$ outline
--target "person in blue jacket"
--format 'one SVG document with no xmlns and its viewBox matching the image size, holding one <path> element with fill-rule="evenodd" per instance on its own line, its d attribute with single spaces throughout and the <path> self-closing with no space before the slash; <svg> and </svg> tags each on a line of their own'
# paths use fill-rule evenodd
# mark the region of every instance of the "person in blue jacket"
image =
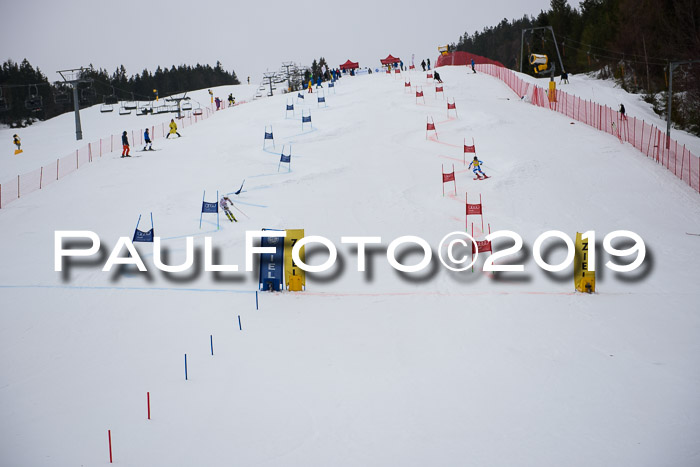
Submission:
<svg viewBox="0 0 700 467">
<path fill-rule="evenodd" d="M 476 73 L 475 68 L 475 63 L 473 57 L 471 60 L 471 66 L 473 73 Z"/>
<path fill-rule="evenodd" d="M 320 75 L 317 79 L 317 86 L 315 87 L 319 88 L 323 87 L 321 83 L 322 83 L 322 82 Z"/>
<path fill-rule="evenodd" d="M 144 134 L 144 139 L 145 145 L 143 151 L 149 150 L 153 150 L 152 145 L 152 141 L 151 141 L 148 128 L 146 128 Z"/>
<path fill-rule="evenodd" d="M 473 166 L 473 172 L 476 177 L 480 179 L 488 178 L 488 176 L 484 173 L 483 172 L 480 166 L 484 163 L 483 162 L 479 160 L 477 156 L 474 156 L 474 157 L 468 168 L 472 168 Z"/>
</svg>

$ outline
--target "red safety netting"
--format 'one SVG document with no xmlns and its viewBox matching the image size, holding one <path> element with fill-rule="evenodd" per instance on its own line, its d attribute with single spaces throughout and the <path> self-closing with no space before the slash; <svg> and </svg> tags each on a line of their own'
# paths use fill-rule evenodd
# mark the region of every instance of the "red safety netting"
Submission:
<svg viewBox="0 0 700 467">
<path fill-rule="evenodd" d="M 107 136 L 81 147 L 73 152 L 30 172 L 18 175 L 0 183 L 0 209 L 23 196 L 38 190 L 78 170 L 85 165 L 99 159 L 104 155 L 122 151 L 121 133 Z M 216 104 L 183 113 L 183 118 L 177 119 L 178 129 L 187 127 L 213 116 L 216 111 Z M 132 151 L 137 147 L 144 144 L 143 129 L 127 131 Z M 149 128 L 152 139 L 165 137 L 169 132 L 169 122 L 164 122 L 160 125 L 156 125 Z M 221 101 L 220 110 L 232 107 L 227 101 Z M 234 105 L 244 104 L 244 100 Z"/>
<path fill-rule="evenodd" d="M 495 77 L 501 80 L 522 98 L 539 107 L 548 108 L 616 137 L 622 142 L 629 143 L 642 153 L 662 165 L 696 191 L 700 192 L 700 158 L 692 153 L 684 145 L 680 147 L 677 141 L 667 136 L 665 132 L 653 125 L 642 120 L 622 116 L 618 111 L 606 106 L 574 96 L 560 90 L 556 90 L 554 101 L 550 102 L 547 90 L 526 82 L 517 76 L 514 72 L 503 67 L 491 64 L 485 64 L 478 67 L 479 71 Z"/>
<path fill-rule="evenodd" d="M 474 54 L 468 52 L 458 51 L 444 55 L 440 55 L 436 61 L 435 68 L 443 66 L 456 65 L 471 65 L 472 58 L 476 64 L 491 64 L 499 66 L 504 66 L 499 62 Z"/>
</svg>

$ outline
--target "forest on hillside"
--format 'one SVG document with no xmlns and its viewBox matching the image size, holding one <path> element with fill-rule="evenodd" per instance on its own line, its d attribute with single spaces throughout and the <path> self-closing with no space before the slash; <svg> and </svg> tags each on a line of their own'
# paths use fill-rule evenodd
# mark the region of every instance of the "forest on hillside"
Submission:
<svg viewBox="0 0 700 467">
<path fill-rule="evenodd" d="M 465 33 L 449 48 L 470 52 L 499 61 L 509 68 L 520 70 L 521 38 L 523 29 L 552 26 L 565 70 L 570 73 L 594 73 L 601 78 L 614 78 L 627 91 L 644 94 L 644 99 L 653 104 L 657 113 L 665 116 L 670 62 L 700 59 L 700 0 L 584 0 L 572 7 L 567 0 L 551 0 L 550 8 L 534 16 L 526 16 L 516 19 L 504 19 L 498 24 L 473 33 Z M 676 126 L 700 135 L 700 62 L 694 65 L 684 64 L 674 68 L 672 118 Z M 546 54 L 551 61 L 557 57 L 555 43 L 549 30 L 541 29 L 525 33 L 522 43 L 523 56 L 522 71 L 533 75 L 528 59 L 529 53 Z M 556 63 L 558 75 L 561 67 Z"/>
<path fill-rule="evenodd" d="M 226 71 L 219 61 L 215 66 L 197 64 L 196 66 L 182 65 L 165 68 L 158 67 L 153 73 L 146 69 L 139 73 L 129 76 L 124 66 L 119 66 L 111 75 L 106 69 L 96 69 L 91 65 L 82 71 L 81 77 L 90 82 L 80 84 L 78 90 L 78 100 L 81 108 L 110 101 L 154 100 L 157 92 L 160 97 L 216 86 L 240 84 L 234 71 Z M 14 126 L 23 126 L 31 123 L 35 119 L 44 120 L 74 109 L 72 87 L 58 82 L 51 83 L 39 68 L 33 66 L 25 58 L 20 64 L 8 59 L 0 69 L 0 122 Z"/>
</svg>

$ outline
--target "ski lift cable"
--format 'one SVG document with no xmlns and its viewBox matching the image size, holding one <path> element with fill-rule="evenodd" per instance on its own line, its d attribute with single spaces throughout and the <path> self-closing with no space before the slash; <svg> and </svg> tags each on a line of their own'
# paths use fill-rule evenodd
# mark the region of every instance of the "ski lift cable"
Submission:
<svg viewBox="0 0 700 467">
<path fill-rule="evenodd" d="M 594 45 L 577 41 L 569 37 L 563 35 L 559 36 L 566 40 L 582 46 L 587 47 L 609 53 L 622 56 L 625 55 L 634 57 L 645 60 L 648 58 L 650 60 L 654 60 L 663 62 L 667 62 L 669 60 L 665 58 L 655 57 L 645 57 L 641 55 L 619 52 L 604 48 L 595 46 Z"/>
<path fill-rule="evenodd" d="M 568 45 L 568 48 L 577 51 L 584 52 L 589 55 L 593 55 L 594 57 L 599 58 L 607 59 L 616 61 L 623 60 L 627 62 L 639 64 L 646 64 L 646 61 L 635 60 L 626 58 L 625 54 L 621 54 L 620 53 L 621 57 L 615 57 L 598 53 L 589 49 L 589 50 L 584 49 Z M 662 62 L 650 61 L 648 62 L 650 65 L 663 66 L 667 66 L 667 61 Z"/>
</svg>

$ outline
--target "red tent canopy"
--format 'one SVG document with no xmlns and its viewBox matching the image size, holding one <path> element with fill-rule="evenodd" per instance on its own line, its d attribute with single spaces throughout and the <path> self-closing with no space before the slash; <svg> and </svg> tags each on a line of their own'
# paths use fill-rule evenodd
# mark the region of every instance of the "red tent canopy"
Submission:
<svg viewBox="0 0 700 467">
<path fill-rule="evenodd" d="M 380 61 L 382 65 L 392 64 L 393 63 L 397 63 L 401 62 L 400 58 L 393 57 L 390 53 L 385 59 L 381 59 Z"/>
<path fill-rule="evenodd" d="M 355 69 L 359 68 L 359 62 L 353 62 L 349 60 L 346 61 L 346 62 L 340 65 L 340 69 L 342 70 L 349 69 Z"/>
</svg>

